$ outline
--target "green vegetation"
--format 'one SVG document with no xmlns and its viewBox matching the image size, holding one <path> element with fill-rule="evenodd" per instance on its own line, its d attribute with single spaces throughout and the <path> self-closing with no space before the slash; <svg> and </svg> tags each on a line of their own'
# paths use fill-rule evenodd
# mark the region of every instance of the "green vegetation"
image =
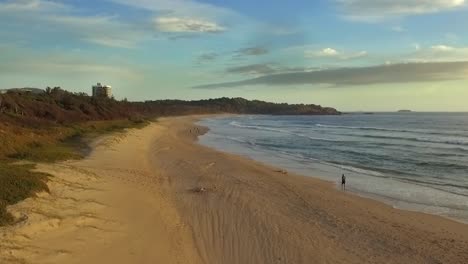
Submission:
<svg viewBox="0 0 468 264">
<path fill-rule="evenodd" d="M 100 135 L 107 133 L 121 131 L 127 128 L 135 128 L 142 127 L 149 122 L 140 120 L 136 121 L 126 120 L 115 120 L 111 121 L 107 121 L 93 122 L 64 127 L 62 134 L 64 137 L 52 142 L 44 143 L 37 141 L 33 141 L 14 153 L 7 155 L 7 158 L 40 162 L 53 162 L 57 161 L 82 158 L 87 151 L 88 146 L 85 141 Z"/>
<path fill-rule="evenodd" d="M 118 101 L 106 98 L 94 98 L 82 93 L 71 93 L 57 87 L 42 93 L 34 93 L 11 91 L 0 95 L 0 119 L 14 119 L 19 116 L 23 123 L 30 124 L 35 123 L 44 125 L 49 122 L 64 124 L 88 121 L 109 120 L 150 117 L 155 116 L 219 113 L 289 115 L 332 115 L 341 114 L 336 109 L 312 104 L 297 104 L 273 103 L 254 100 L 250 101 L 242 98 L 223 98 L 191 101 L 173 100 L 163 100 L 139 102 Z"/>
<path fill-rule="evenodd" d="M 228 98 L 224 97 L 222 98 L 193 101 L 171 100 L 150 101 L 145 103 L 157 109 L 177 109 L 183 113 L 221 113 L 244 114 L 284 115 L 337 115 L 342 114 L 335 109 L 328 107 L 323 107 L 319 105 L 309 104 L 298 104 L 276 103 L 267 102 L 256 100 L 247 100 L 243 98 Z"/>
<path fill-rule="evenodd" d="M 45 182 L 48 176 L 44 174 L 36 172 L 32 172 L 33 166 L 29 165 L 16 165 L 0 163 L 0 226 L 13 223 L 14 221 L 13 216 L 6 211 L 6 206 L 9 205 L 14 204 L 22 200 L 34 195 L 38 192 L 43 191 L 48 191 L 48 188 Z"/>
<path fill-rule="evenodd" d="M 25 149 L 16 153 L 9 155 L 10 158 L 15 159 L 34 161 L 43 162 L 52 162 L 60 160 L 77 159 L 82 157 L 72 146 L 61 142 L 54 145 L 43 145 L 37 142 L 34 142 Z"/>
<path fill-rule="evenodd" d="M 43 191 L 48 191 L 46 183 L 48 175 L 41 173 L 30 171 L 35 167 L 31 165 L 16 165 L 11 163 L 18 160 L 27 160 L 37 162 L 52 162 L 71 159 L 78 159 L 84 157 L 87 147 L 86 141 L 105 133 L 122 131 L 127 128 L 141 128 L 150 122 L 139 118 L 135 120 L 120 120 L 89 122 L 52 129 L 55 132 L 48 135 L 53 139 L 43 138 L 44 142 L 38 141 L 34 141 L 27 143 L 21 147 L 24 142 L 24 136 L 14 137 L 16 135 L 8 134 L 3 140 L 9 144 L 15 145 L 19 150 L 13 153 L 5 155 L 0 149 L 0 155 L 4 155 L 0 161 L 0 226 L 14 223 L 14 217 L 6 211 L 6 206 L 13 204 L 34 195 L 38 192 Z M 36 133 L 41 134 L 40 128 Z M 14 139 L 23 139 L 16 141 Z"/>
</svg>

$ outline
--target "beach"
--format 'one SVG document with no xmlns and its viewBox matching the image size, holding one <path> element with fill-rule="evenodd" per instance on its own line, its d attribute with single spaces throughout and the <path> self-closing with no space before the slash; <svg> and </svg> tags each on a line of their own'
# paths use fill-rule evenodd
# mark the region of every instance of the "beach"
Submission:
<svg viewBox="0 0 468 264">
<path fill-rule="evenodd" d="M 437 216 L 395 209 L 383 203 L 344 192 L 336 188 L 333 183 L 298 175 L 242 157 L 217 151 L 198 144 L 196 139 L 208 130 L 195 124 L 199 116 L 162 118 L 146 127 L 103 137 L 92 144 L 93 151 L 86 159 L 52 164 L 39 164 L 36 170 L 54 175 L 49 180 L 50 194 L 42 193 L 10 207 L 11 213 L 24 220 L 14 226 L 0 228 L 0 263 L 291 263 L 468 263 L 468 225 Z"/>
</svg>

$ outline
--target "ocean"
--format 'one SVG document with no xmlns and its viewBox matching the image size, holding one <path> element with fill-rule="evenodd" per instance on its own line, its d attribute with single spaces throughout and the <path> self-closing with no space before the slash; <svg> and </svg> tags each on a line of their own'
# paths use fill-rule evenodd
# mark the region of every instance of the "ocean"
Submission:
<svg viewBox="0 0 468 264">
<path fill-rule="evenodd" d="M 208 118 L 201 120 L 199 124 L 210 128 L 209 132 L 200 138 L 200 143 L 219 150 L 241 155 L 300 174 L 315 177 L 334 182 L 339 186 L 343 172 L 347 177 L 347 190 L 363 196 L 380 200 L 400 209 L 413 210 L 445 216 L 468 223 L 468 113 L 386 113 L 366 114 L 352 113 L 339 116 L 264 116 L 254 115 Z"/>
</svg>

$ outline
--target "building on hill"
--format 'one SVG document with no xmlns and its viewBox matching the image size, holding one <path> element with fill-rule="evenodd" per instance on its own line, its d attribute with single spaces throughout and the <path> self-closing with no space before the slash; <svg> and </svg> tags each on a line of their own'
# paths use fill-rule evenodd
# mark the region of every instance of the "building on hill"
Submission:
<svg viewBox="0 0 468 264">
<path fill-rule="evenodd" d="M 92 96 L 95 97 L 100 97 L 111 98 L 112 96 L 112 87 L 108 85 L 102 85 L 101 83 L 97 83 L 97 85 L 93 85 L 92 88 Z"/>
</svg>

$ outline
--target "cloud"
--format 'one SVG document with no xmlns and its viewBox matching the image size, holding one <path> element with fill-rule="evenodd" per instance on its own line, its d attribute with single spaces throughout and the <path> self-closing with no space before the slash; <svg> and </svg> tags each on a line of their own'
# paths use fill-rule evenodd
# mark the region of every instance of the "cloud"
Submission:
<svg viewBox="0 0 468 264">
<path fill-rule="evenodd" d="M 159 15 L 164 14 L 168 14 L 172 15 L 176 17 L 191 17 L 195 14 L 197 14 L 197 17 L 203 16 L 203 18 L 209 20 L 213 20 L 220 19 L 228 17 L 237 16 L 236 13 L 229 9 L 209 4 L 191 0 L 109 0 L 111 1 L 120 4 L 151 11 Z"/>
<path fill-rule="evenodd" d="M 101 36 L 97 36 L 99 37 L 93 37 L 85 38 L 81 39 L 88 42 L 96 44 L 109 47 L 122 48 L 132 48 L 135 46 L 135 42 L 131 40 L 127 39 L 119 39 L 111 37 Z"/>
<path fill-rule="evenodd" d="M 210 52 L 199 55 L 196 59 L 197 64 L 212 61 L 219 58 L 222 59 L 226 59 L 239 60 L 243 60 L 247 57 L 264 55 L 269 53 L 269 50 L 267 48 L 260 46 L 254 46 L 248 47 L 232 51 L 217 52 Z M 243 65 L 239 67 L 244 67 Z M 235 68 L 237 67 L 232 67 Z"/>
<path fill-rule="evenodd" d="M 258 47 L 252 47 L 240 49 L 241 50 L 236 51 L 237 54 L 244 56 L 257 56 L 265 54 L 269 53 L 267 52 L 269 51 L 265 48 L 256 46 Z"/>
<path fill-rule="evenodd" d="M 395 26 L 390 28 L 391 30 L 391 31 L 395 32 L 402 33 L 407 31 L 406 28 L 405 28 L 401 26 Z"/>
<path fill-rule="evenodd" d="M 435 45 L 437 46 L 432 46 L 431 49 L 436 52 L 444 52 L 453 51 L 455 48 L 445 45 Z"/>
<path fill-rule="evenodd" d="M 466 2 L 465 0 L 387 0 L 383 1 L 369 0 L 336 0 L 338 5 L 344 13 L 344 16 L 352 20 L 365 21 L 377 21 L 392 17 L 426 14 L 456 9 L 464 6 Z"/>
<path fill-rule="evenodd" d="M 316 56 L 323 57 L 335 57 L 341 54 L 336 50 L 331 48 L 326 48 L 316 53 Z"/>
<path fill-rule="evenodd" d="M 342 56 L 341 58 L 344 60 L 349 60 L 356 59 L 364 57 L 368 55 L 368 52 L 366 51 L 361 51 L 353 53 L 346 55 Z"/>
<path fill-rule="evenodd" d="M 12 0 L 0 3 L 0 13 L 9 12 L 28 12 L 47 11 L 60 10 L 64 10 L 68 9 L 66 5 L 57 2 L 44 0 Z"/>
<path fill-rule="evenodd" d="M 331 48 L 325 48 L 321 50 L 306 50 L 304 53 L 306 58 L 326 58 L 330 59 L 349 60 L 356 59 L 367 56 L 369 54 L 365 51 L 353 52 L 341 52 L 335 49 Z"/>
<path fill-rule="evenodd" d="M 155 19 L 155 24 L 157 29 L 162 32 L 183 33 L 218 33 L 222 32 L 226 30 L 225 28 L 213 22 L 200 19 L 189 18 L 171 17 L 159 17 Z"/>
<path fill-rule="evenodd" d="M 0 23 L 14 27 L 36 25 L 41 25 L 35 30 L 37 34 L 27 35 L 25 30 L 19 30 L 19 34 L 24 33 L 22 37 L 34 42 L 34 38 L 43 33 L 61 37 L 57 40 L 57 44 L 67 41 L 82 41 L 107 47 L 122 48 L 133 48 L 138 42 L 148 38 L 148 32 L 137 27 L 137 26 L 123 22 L 118 16 L 98 15 L 100 16 L 85 15 L 78 13 L 74 7 L 61 3 L 43 0 L 21 0 L 19 1 L 9 1 L 5 3 L 0 3 Z M 19 36 L 11 31 L 6 33 L 16 37 Z"/>
<path fill-rule="evenodd" d="M 291 67 L 282 65 L 275 63 L 258 63 L 245 65 L 240 66 L 230 67 L 225 70 L 226 73 L 235 74 L 248 74 L 256 76 L 263 75 L 292 72 L 296 72 L 303 71 L 301 72 L 310 71 L 315 71 L 321 69 L 316 67 Z"/>
<path fill-rule="evenodd" d="M 238 56 L 258 56 L 266 54 L 269 52 L 267 48 L 259 46 L 255 46 L 253 47 L 249 47 L 240 49 L 234 52 Z"/>
<path fill-rule="evenodd" d="M 304 72 L 309 71 L 315 71 L 320 68 L 314 67 L 292 67 L 282 66 L 277 64 L 271 63 L 259 63 L 257 64 L 253 64 L 240 66 L 232 67 L 226 69 L 226 73 L 235 74 L 245 74 L 258 76 L 272 74 L 292 72 L 296 72 L 300 71 Z"/>
<path fill-rule="evenodd" d="M 66 16 L 62 15 L 49 15 L 41 19 L 55 25 L 59 25 L 65 29 L 66 33 L 73 35 L 83 41 L 104 46 L 118 48 L 132 48 L 136 46 L 137 42 L 143 40 L 147 35 L 145 31 L 134 28 L 132 25 L 121 22 L 114 16 L 78 16 L 70 15 Z"/>
<path fill-rule="evenodd" d="M 276 69 L 272 66 L 268 64 L 253 64 L 249 65 L 241 66 L 227 68 L 226 71 L 227 73 L 242 74 L 263 75 L 267 74 L 271 74 L 277 72 L 277 69 Z"/>
<path fill-rule="evenodd" d="M 403 83 L 426 82 L 466 79 L 468 78 L 468 61 L 460 62 L 443 62 L 395 64 L 350 68 L 329 69 L 307 72 L 296 72 L 266 75 L 261 77 L 239 81 L 201 85 L 192 88 L 205 89 L 225 88 L 245 86 L 258 85 L 267 85 L 276 86 L 326 84 L 340 86 L 349 85 L 347 86 L 378 84 L 391 83 Z"/>
<path fill-rule="evenodd" d="M 468 60 L 468 47 L 458 47 L 452 46 L 445 44 L 437 44 L 439 45 L 434 45 L 430 47 L 422 47 L 418 46 L 414 53 L 406 55 L 403 59 L 410 62 L 429 62 L 452 61 L 464 61 Z"/>
<path fill-rule="evenodd" d="M 232 25 L 237 24 L 244 19 L 237 13 L 229 9 L 210 4 L 192 0 L 107 0 L 134 8 L 148 11 L 152 14 L 155 27 L 158 31 L 166 33 L 180 33 L 177 35 L 169 35 L 169 39 L 177 39 L 189 37 L 193 37 L 193 33 L 219 33 L 227 31 L 227 25 Z"/>
<path fill-rule="evenodd" d="M 219 54 L 214 52 L 209 52 L 200 55 L 196 58 L 196 62 L 199 64 L 209 62 L 216 60 L 219 56 Z"/>
<path fill-rule="evenodd" d="M 0 76 L 13 74 L 48 76 L 80 76 L 84 78 L 95 75 L 110 76 L 117 78 L 138 79 L 142 77 L 141 72 L 137 71 L 135 65 L 124 65 L 123 62 L 116 63 L 108 62 L 102 62 L 97 59 L 78 53 L 68 54 L 65 55 L 56 53 L 42 54 L 25 50 L 13 48 L 7 49 L 10 63 L 6 64 L 0 64 Z"/>
</svg>

